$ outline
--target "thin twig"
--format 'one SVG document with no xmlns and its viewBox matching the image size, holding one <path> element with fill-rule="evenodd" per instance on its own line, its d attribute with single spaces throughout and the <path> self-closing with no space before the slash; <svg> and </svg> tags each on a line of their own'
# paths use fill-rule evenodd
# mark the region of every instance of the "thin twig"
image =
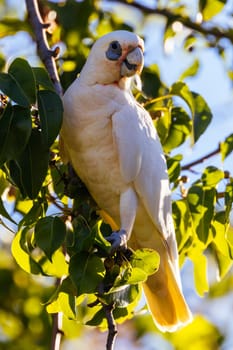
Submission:
<svg viewBox="0 0 233 350">
<path fill-rule="evenodd" d="M 62 313 L 56 313 L 52 315 L 53 322 L 52 325 L 52 333 L 51 346 L 51 350 L 60 350 L 61 340 L 63 335 L 62 326 Z"/>
<path fill-rule="evenodd" d="M 218 145 L 218 147 L 213 151 L 205 155 L 200 158 L 199 158 L 196 160 L 181 167 L 183 168 L 180 169 L 185 170 L 189 170 L 194 166 L 199 164 L 203 162 L 207 159 L 218 154 L 220 151 L 220 145 Z"/>
<path fill-rule="evenodd" d="M 143 2 L 139 2 L 123 0 L 119 0 L 115 1 L 118 3 L 122 3 L 126 5 L 131 6 L 138 9 L 147 14 L 156 14 L 164 17 L 168 19 L 172 22 L 178 21 L 184 25 L 186 27 L 196 31 L 203 34 L 203 35 L 215 37 L 216 39 L 220 39 L 225 38 L 229 40 L 233 43 L 233 32 L 230 30 L 226 30 L 222 28 L 211 26 L 206 27 L 192 20 L 188 17 L 183 15 L 177 14 L 166 8 L 163 8 L 149 7 L 143 4 Z"/>
<path fill-rule="evenodd" d="M 60 50 L 56 47 L 54 51 L 50 49 L 47 41 L 46 32 L 47 27 L 48 28 L 49 24 L 44 24 L 39 11 L 38 4 L 37 0 L 25 0 L 30 23 L 32 27 L 35 34 L 36 42 L 39 56 L 44 64 L 54 85 L 56 91 L 61 97 L 63 92 L 62 89 L 56 67 L 55 58 Z"/>
<path fill-rule="evenodd" d="M 108 334 L 106 346 L 106 350 L 112 350 L 114 349 L 114 345 L 117 334 L 117 330 L 113 315 L 113 305 L 104 305 L 103 307 L 105 311 L 105 315 L 107 320 L 108 326 Z"/>
</svg>

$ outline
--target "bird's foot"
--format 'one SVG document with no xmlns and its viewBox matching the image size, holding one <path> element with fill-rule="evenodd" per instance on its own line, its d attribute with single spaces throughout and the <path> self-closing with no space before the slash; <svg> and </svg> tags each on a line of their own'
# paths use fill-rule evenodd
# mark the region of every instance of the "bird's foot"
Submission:
<svg viewBox="0 0 233 350">
<path fill-rule="evenodd" d="M 112 232 L 112 233 L 107 239 L 111 244 L 111 253 L 113 253 L 119 250 L 124 251 L 127 249 L 127 233 L 125 230 L 121 229 L 122 230 Z"/>
</svg>

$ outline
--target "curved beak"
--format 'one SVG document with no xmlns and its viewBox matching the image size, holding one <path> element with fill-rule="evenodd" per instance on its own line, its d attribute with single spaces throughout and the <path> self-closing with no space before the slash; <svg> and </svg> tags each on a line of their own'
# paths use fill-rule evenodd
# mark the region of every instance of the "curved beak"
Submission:
<svg viewBox="0 0 233 350">
<path fill-rule="evenodd" d="M 121 76 L 124 77 L 130 77 L 136 74 L 136 73 L 140 73 L 142 69 L 144 61 L 144 58 L 142 49 L 140 47 L 136 47 L 136 48 L 129 52 L 128 54 L 122 62 L 121 69 Z"/>
</svg>

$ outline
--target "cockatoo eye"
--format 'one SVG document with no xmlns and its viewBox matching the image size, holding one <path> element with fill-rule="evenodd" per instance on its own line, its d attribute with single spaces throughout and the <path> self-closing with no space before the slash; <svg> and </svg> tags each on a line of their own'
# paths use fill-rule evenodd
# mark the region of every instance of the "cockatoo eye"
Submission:
<svg viewBox="0 0 233 350">
<path fill-rule="evenodd" d="M 122 53 L 122 49 L 120 43 L 118 41 L 114 41 L 110 43 L 107 51 L 106 52 L 106 57 L 110 60 L 117 60 L 121 57 Z"/>
</svg>

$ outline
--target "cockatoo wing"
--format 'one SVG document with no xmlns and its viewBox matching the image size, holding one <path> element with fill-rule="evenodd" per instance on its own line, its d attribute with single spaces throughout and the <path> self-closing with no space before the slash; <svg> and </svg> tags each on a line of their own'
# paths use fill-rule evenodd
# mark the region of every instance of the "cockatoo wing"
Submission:
<svg viewBox="0 0 233 350">
<path fill-rule="evenodd" d="M 157 230 L 160 232 L 164 239 L 168 243 L 170 256 L 172 260 L 177 258 L 177 251 L 173 225 L 172 223 L 171 204 L 169 184 L 167 172 L 166 162 L 158 136 L 150 116 L 145 109 L 138 104 L 129 104 L 112 116 L 113 133 L 118 152 L 121 173 L 124 179 L 128 183 L 133 183 L 136 192 L 146 209 Z"/>
</svg>

